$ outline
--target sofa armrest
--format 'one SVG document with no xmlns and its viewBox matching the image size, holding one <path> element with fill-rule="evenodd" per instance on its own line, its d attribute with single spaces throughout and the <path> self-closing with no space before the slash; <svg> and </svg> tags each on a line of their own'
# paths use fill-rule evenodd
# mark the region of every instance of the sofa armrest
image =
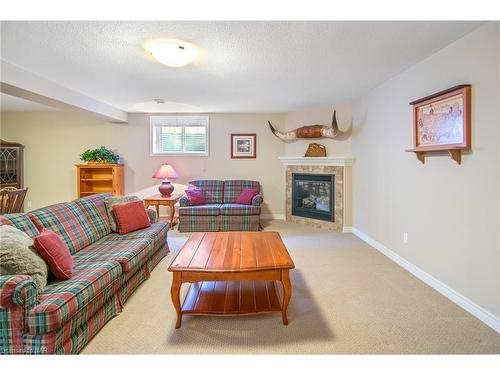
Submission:
<svg viewBox="0 0 500 375">
<path fill-rule="evenodd" d="M 185 207 L 189 206 L 188 202 L 188 198 L 187 195 L 184 195 L 180 198 L 179 203 L 179 207 Z"/>
<path fill-rule="evenodd" d="M 158 218 L 155 210 L 150 208 L 147 208 L 147 213 L 151 223 L 156 223 L 158 220 Z"/>
<path fill-rule="evenodd" d="M 263 197 L 262 194 L 256 194 L 252 199 L 252 205 L 255 206 L 259 206 L 261 205 L 263 201 Z"/>
<path fill-rule="evenodd" d="M 23 343 L 23 337 L 27 331 L 27 319 L 28 313 L 37 303 L 37 292 L 35 283 L 31 276 L 23 275 L 9 275 L 0 277 L 0 354 L 25 354 L 25 349 Z"/>
<path fill-rule="evenodd" d="M 24 306 L 28 310 L 36 305 L 38 297 L 35 283 L 31 276 L 25 275 L 8 275 L 6 276 L 0 276 L 0 308 L 7 308 L 7 309 L 20 306 Z"/>
</svg>

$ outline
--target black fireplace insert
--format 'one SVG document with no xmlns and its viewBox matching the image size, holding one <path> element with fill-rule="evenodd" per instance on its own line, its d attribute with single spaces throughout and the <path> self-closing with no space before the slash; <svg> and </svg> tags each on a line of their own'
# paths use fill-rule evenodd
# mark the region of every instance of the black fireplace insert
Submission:
<svg viewBox="0 0 500 375">
<path fill-rule="evenodd" d="M 318 174 L 300 174 L 292 173 L 292 215 L 332 222 L 334 221 L 334 175 Z"/>
</svg>

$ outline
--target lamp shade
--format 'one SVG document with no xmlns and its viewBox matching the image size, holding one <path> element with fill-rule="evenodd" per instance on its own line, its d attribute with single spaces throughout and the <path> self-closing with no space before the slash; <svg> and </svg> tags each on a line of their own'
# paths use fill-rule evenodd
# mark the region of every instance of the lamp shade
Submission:
<svg viewBox="0 0 500 375">
<path fill-rule="evenodd" d="M 159 169 L 153 174 L 152 178 L 161 179 L 176 179 L 179 177 L 177 173 L 174 168 L 170 165 L 166 163 L 162 165 L 161 165 Z"/>
</svg>

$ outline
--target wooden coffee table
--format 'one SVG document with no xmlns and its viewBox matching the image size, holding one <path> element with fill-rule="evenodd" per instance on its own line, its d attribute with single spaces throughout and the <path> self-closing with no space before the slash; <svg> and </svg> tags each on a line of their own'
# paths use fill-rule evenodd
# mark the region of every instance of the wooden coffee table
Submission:
<svg viewBox="0 0 500 375">
<path fill-rule="evenodd" d="M 183 315 L 250 315 L 276 311 L 282 313 L 283 324 L 288 325 L 286 311 L 291 297 L 292 289 L 288 271 L 294 268 L 294 264 L 278 232 L 210 232 L 193 234 L 187 241 L 169 267 L 169 271 L 173 272 L 173 279 L 171 289 L 171 298 L 177 314 L 176 328 L 180 328 Z M 180 297 L 181 285 L 185 282 L 192 283 L 181 308 Z M 278 296 L 276 282 L 278 280 L 283 285 L 283 298 L 281 302 Z"/>
</svg>

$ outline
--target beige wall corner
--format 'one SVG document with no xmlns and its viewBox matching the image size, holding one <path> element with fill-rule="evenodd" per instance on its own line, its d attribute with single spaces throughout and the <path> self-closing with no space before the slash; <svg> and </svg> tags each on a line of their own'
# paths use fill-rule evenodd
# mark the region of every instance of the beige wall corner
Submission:
<svg viewBox="0 0 500 375">
<path fill-rule="evenodd" d="M 360 231 L 496 316 L 500 315 L 499 294 L 499 202 L 500 196 L 499 141 L 500 51 L 498 23 L 488 23 L 369 92 L 354 105 L 355 129 L 352 146 L 356 162 L 353 169 L 354 199 L 354 227 Z M 446 157 L 428 157 L 423 166 L 413 155 L 404 151 L 412 146 L 412 122 L 411 101 L 462 83 L 472 83 L 472 152 L 463 157 L 461 166 Z M 407 244 L 403 240 L 404 231 L 408 234 Z"/>
</svg>

